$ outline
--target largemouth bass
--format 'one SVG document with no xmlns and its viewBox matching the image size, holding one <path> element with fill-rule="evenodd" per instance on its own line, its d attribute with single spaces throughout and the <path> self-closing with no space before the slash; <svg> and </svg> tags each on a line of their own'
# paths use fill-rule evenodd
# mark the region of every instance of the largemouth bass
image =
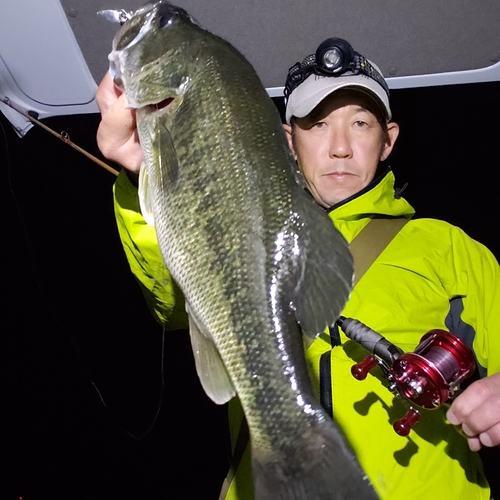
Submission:
<svg viewBox="0 0 500 500">
<path fill-rule="evenodd" d="M 347 244 L 326 215 L 304 189 L 276 109 L 251 65 L 231 44 L 201 28 L 184 10 L 162 0 L 142 7 L 121 28 L 114 40 L 110 68 L 116 85 L 125 91 L 131 107 L 137 109 L 138 132 L 145 157 L 139 187 L 142 210 L 147 220 L 154 221 L 160 248 L 166 265 L 185 296 L 197 373 L 206 392 L 219 405 L 236 395 L 240 398 L 250 432 L 255 493 L 257 500 L 279 500 L 372 499 L 377 498 L 338 428 L 323 410 L 314 397 L 305 362 L 302 332 L 313 339 L 336 320 L 351 290 L 353 267 Z"/>
</svg>

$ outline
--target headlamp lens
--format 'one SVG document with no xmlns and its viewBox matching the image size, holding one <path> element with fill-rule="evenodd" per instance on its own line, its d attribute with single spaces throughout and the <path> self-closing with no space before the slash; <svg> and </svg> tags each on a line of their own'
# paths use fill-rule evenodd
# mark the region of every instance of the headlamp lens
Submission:
<svg viewBox="0 0 500 500">
<path fill-rule="evenodd" d="M 334 72 L 342 67 L 343 59 L 343 55 L 341 51 L 338 47 L 334 47 L 331 49 L 326 51 L 323 56 L 323 63 L 326 68 L 331 71 Z"/>
</svg>

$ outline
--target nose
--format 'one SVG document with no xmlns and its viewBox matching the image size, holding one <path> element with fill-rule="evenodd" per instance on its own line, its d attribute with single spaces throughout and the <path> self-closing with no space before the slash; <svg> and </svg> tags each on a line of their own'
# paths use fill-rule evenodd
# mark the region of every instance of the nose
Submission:
<svg viewBox="0 0 500 500">
<path fill-rule="evenodd" d="M 329 144 L 329 154 L 331 158 L 341 158 L 343 159 L 352 157 L 352 150 L 349 135 L 342 127 L 332 127 L 330 131 Z"/>
</svg>

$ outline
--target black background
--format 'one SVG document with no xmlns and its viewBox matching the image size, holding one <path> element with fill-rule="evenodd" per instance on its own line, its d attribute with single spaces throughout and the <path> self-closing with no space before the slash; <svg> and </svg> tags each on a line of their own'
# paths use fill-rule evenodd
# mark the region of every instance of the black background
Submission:
<svg viewBox="0 0 500 500">
<path fill-rule="evenodd" d="M 195 498 L 215 499 L 228 466 L 226 407 L 217 407 L 204 395 L 196 376 L 187 332 L 164 333 L 150 316 L 123 254 L 114 219 L 111 193 L 114 176 L 36 125 L 23 139 L 18 138 L 4 117 L 0 116 L 5 131 L 0 131 L 0 198 L 2 205 L 2 286 L 0 325 L 2 432 L 0 444 L 4 480 L 0 481 L 0 499 L 83 499 L 87 500 Z M 396 174 L 398 187 L 408 183 L 404 196 L 415 206 L 418 216 L 440 218 L 458 225 L 500 257 L 498 174 L 498 149 L 500 130 L 500 82 L 392 91 L 393 113 L 402 130 L 390 162 Z M 98 114 L 50 118 L 43 122 L 58 132 L 67 130 L 73 142 L 101 158 L 95 143 Z M 498 450 L 486 454 L 486 465 L 493 485 L 497 488 Z"/>
</svg>

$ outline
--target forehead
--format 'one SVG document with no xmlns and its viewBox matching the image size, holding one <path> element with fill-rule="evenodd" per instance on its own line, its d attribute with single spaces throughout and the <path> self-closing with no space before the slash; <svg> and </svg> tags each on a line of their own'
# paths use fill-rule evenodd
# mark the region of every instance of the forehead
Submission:
<svg viewBox="0 0 500 500">
<path fill-rule="evenodd" d="M 327 116 L 336 110 L 348 106 L 352 106 L 353 112 L 365 112 L 370 114 L 378 120 L 378 114 L 380 114 L 380 110 L 379 106 L 373 97 L 362 91 L 348 88 L 344 88 L 330 94 L 317 105 L 309 115 L 303 118 L 308 121 L 315 121 Z"/>
</svg>

